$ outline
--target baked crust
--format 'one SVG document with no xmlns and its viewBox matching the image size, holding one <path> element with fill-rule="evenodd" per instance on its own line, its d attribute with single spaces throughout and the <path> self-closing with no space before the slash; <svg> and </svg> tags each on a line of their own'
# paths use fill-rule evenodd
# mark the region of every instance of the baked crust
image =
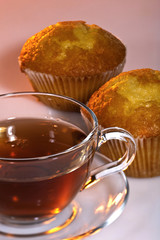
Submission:
<svg viewBox="0 0 160 240">
<path fill-rule="evenodd" d="M 125 60 L 126 53 L 126 49 L 124 45 L 118 38 L 114 36 L 110 33 L 101 28 L 96 25 L 89 25 L 82 21 L 69 21 L 65 22 L 60 22 L 54 25 L 49 26 L 28 39 L 22 48 L 19 58 L 19 62 L 20 66 L 22 72 L 25 72 L 25 69 L 29 69 L 33 71 L 55 75 L 60 76 L 78 76 L 93 75 L 112 70 Z"/>
<path fill-rule="evenodd" d="M 151 137 L 160 135 L 160 71 L 156 70 L 148 69 L 138 69 L 132 71 L 121 73 L 117 77 L 113 78 L 106 83 L 101 87 L 92 95 L 88 103 L 88 107 L 92 109 L 96 115 L 98 119 L 99 123 L 103 127 L 109 127 L 116 126 L 121 127 L 127 130 L 132 133 L 134 137 Z"/>
</svg>

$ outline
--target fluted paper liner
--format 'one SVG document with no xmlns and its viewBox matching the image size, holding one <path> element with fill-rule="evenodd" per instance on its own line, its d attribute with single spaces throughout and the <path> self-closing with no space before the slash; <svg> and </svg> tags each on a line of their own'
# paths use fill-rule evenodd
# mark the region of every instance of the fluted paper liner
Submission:
<svg viewBox="0 0 160 240">
<path fill-rule="evenodd" d="M 116 76 L 117 75 L 122 72 L 123 68 L 124 68 L 125 60 L 123 62 L 116 67 L 111 71 L 107 71 L 107 72 L 90 76 L 81 76 L 77 77 L 73 76 L 55 76 L 51 74 L 42 73 L 33 71 L 29 69 L 25 69 L 25 72 L 29 79 L 32 85 L 34 90 L 40 92 L 45 92 L 58 94 L 71 97 L 81 102 L 86 103 L 90 97 L 93 93 L 95 91 L 106 82 L 111 78 Z"/>
<path fill-rule="evenodd" d="M 135 138 L 136 143 L 137 147 L 136 156 L 131 165 L 127 168 L 125 172 L 127 176 L 139 178 L 144 178 L 149 177 L 160 176 L 160 136 L 156 136 L 158 137 L 142 138 Z M 126 147 L 125 148 L 125 143 L 117 140 L 111 140 L 106 143 L 100 151 L 105 155 L 113 160 L 117 160 L 119 158 L 124 154 Z"/>
</svg>

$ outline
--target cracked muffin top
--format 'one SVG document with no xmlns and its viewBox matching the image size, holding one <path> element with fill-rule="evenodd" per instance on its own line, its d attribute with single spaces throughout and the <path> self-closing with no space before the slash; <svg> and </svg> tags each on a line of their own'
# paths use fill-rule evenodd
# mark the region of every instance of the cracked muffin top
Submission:
<svg viewBox="0 0 160 240">
<path fill-rule="evenodd" d="M 125 61 L 126 52 L 126 48 L 122 42 L 116 37 L 112 35 L 112 34 L 96 25 L 89 25 L 82 21 L 68 21 L 64 22 L 58 22 L 57 24 L 51 25 L 47 27 L 33 36 L 28 39 L 23 46 L 19 58 L 19 62 L 22 73 L 27 69 L 29 69 L 33 71 L 56 75 L 63 75 L 61 76 L 70 75 L 78 76 L 91 75 L 96 74 L 112 70 L 124 61 Z"/>
<path fill-rule="evenodd" d="M 96 115 L 98 119 L 99 123 L 102 127 L 112 127 L 114 126 L 121 127 L 127 130 L 132 133 L 134 137 L 151 137 L 160 135 L 160 71 L 156 70 L 148 69 L 139 69 L 125 72 L 124 72 L 115 77 L 110 80 L 96 91 L 91 97 L 88 103 L 88 107 L 91 108 Z"/>
</svg>

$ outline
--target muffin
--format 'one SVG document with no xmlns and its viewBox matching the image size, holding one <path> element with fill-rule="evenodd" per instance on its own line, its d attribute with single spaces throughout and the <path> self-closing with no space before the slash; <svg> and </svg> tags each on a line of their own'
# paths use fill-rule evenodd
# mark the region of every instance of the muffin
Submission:
<svg viewBox="0 0 160 240">
<path fill-rule="evenodd" d="M 133 177 L 151 177 L 160 175 L 160 71 L 149 69 L 138 69 L 118 74 L 120 75 L 112 79 L 99 88 L 91 97 L 87 106 L 94 111 L 102 128 L 115 127 L 115 126 L 123 128 L 129 131 L 134 136 L 137 146 L 137 151 L 135 159 L 126 171 L 126 175 Z M 120 157 L 125 150 L 125 145 L 120 142 L 113 141 L 109 142 L 103 147 L 102 152 L 114 160 Z"/>
<path fill-rule="evenodd" d="M 19 63 L 21 71 L 25 73 L 29 79 L 35 91 L 54 93 L 71 97 L 85 103 L 87 102 L 92 93 L 112 77 L 118 75 L 123 69 L 126 57 L 126 48 L 122 42 L 116 37 L 96 25 L 89 25 L 82 21 L 67 21 L 65 22 L 60 22 L 54 25 L 49 26 L 28 39 L 23 46 L 19 58 Z"/>
</svg>

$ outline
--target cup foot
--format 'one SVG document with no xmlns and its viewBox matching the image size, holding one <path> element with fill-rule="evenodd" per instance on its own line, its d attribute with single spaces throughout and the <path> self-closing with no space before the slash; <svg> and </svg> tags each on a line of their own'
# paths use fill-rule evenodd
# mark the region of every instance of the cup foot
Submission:
<svg viewBox="0 0 160 240">
<path fill-rule="evenodd" d="M 66 208 L 60 213 L 52 218 L 50 218 L 44 221 L 37 222 L 36 218 L 34 223 L 32 220 L 32 223 L 27 221 L 26 222 L 24 221 L 20 223 L 16 220 L 14 222 L 14 219 L 1 218 L 0 223 L 0 234 L 3 235 L 10 235 L 16 237 L 25 237 L 42 236 L 50 234 L 55 233 L 67 227 L 75 218 L 79 210 L 79 209 L 75 202 L 73 202 Z"/>
</svg>

